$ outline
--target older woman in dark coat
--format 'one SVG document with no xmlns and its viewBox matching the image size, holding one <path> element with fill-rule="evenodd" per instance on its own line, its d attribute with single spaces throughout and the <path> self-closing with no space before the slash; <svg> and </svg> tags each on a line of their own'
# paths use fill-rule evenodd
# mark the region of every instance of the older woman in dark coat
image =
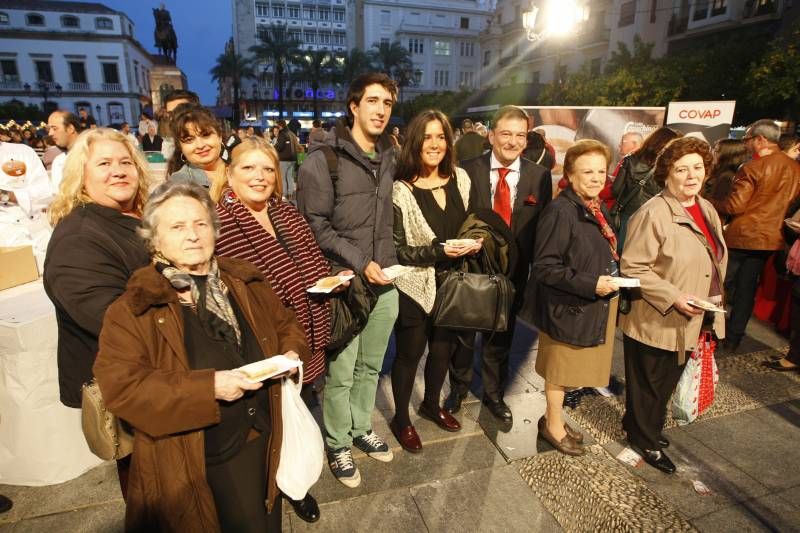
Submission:
<svg viewBox="0 0 800 533">
<path fill-rule="evenodd" d="M 309 353 L 304 334 L 292 311 L 283 306 L 259 270 L 246 261 L 213 257 L 214 243 L 218 225 L 213 203 L 201 186 L 191 183 L 167 183 L 155 190 L 144 211 L 142 232 L 153 251 L 153 264 L 135 272 L 125 293 L 107 310 L 94 371 L 108 409 L 134 426 L 135 436 L 126 512 L 126 529 L 138 531 L 280 531 L 281 515 L 276 475 L 282 438 L 280 380 L 252 383 L 236 368 L 276 354 L 308 360 Z"/>
<path fill-rule="evenodd" d="M 563 398 L 566 388 L 607 386 L 612 356 L 618 287 L 612 277 L 617 274 L 616 238 L 607 221 L 607 216 L 598 196 L 604 186 L 610 157 L 610 150 L 599 141 L 583 140 L 570 147 L 565 156 L 564 171 L 571 185 L 543 211 L 538 223 L 528 305 L 533 305 L 533 322 L 539 330 L 539 345 L 535 371 L 545 378 L 546 413 L 539 421 L 539 434 L 561 452 L 570 455 L 583 455 L 582 435 L 564 422 L 562 415 Z"/>
</svg>

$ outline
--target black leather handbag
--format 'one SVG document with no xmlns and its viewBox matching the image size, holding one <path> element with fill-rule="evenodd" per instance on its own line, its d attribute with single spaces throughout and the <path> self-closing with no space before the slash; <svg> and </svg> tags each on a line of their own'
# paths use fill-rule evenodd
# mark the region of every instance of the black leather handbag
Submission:
<svg viewBox="0 0 800 533">
<path fill-rule="evenodd" d="M 463 259 L 457 268 L 447 272 L 437 290 L 437 294 L 432 313 L 435 326 L 459 330 L 475 330 L 491 332 L 503 332 L 507 330 L 515 290 L 513 284 L 505 275 L 493 271 L 481 250 L 481 263 L 483 272 L 479 273 L 468 272 L 466 263 Z"/>
</svg>

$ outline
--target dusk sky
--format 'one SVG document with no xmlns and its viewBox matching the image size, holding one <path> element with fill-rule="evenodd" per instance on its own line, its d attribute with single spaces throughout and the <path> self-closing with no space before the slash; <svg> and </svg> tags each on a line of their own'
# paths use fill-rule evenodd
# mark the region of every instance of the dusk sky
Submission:
<svg viewBox="0 0 800 533">
<path fill-rule="evenodd" d="M 165 8 L 170 11 L 178 42 L 178 65 L 186 75 L 190 90 L 197 92 L 200 96 L 203 104 L 214 105 L 216 100 L 216 83 L 211 81 L 209 70 L 214 66 L 216 57 L 224 52 L 224 45 L 232 34 L 232 6 L 230 0 L 164 0 Z M 96 0 L 97 2 L 124 13 L 132 20 L 135 26 L 134 32 L 137 39 L 149 52 L 155 54 L 157 51 L 154 45 L 154 30 L 155 26 L 152 9 L 159 7 L 162 2 L 158 0 Z"/>
</svg>

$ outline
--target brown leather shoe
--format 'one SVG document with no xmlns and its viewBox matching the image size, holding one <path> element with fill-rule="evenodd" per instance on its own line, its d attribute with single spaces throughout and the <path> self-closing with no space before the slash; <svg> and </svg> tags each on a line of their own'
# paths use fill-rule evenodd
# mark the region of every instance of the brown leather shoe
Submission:
<svg viewBox="0 0 800 533">
<path fill-rule="evenodd" d="M 584 440 L 583 434 L 569 425 L 565 421 L 564 428 L 568 436 L 569 436 L 578 444 L 583 444 Z"/>
<path fill-rule="evenodd" d="M 422 450 L 422 445 L 419 437 L 413 425 L 406 426 L 401 428 L 398 427 L 394 419 L 390 422 L 389 426 L 393 434 L 404 450 L 413 453 L 420 453 Z"/>
<path fill-rule="evenodd" d="M 457 432 L 461 430 L 461 426 L 458 420 L 456 419 L 449 413 L 443 409 L 439 408 L 436 412 L 432 412 L 427 409 L 424 404 L 421 404 L 418 412 L 420 416 L 434 422 L 442 429 L 449 432 Z"/>
<path fill-rule="evenodd" d="M 583 446 L 577 443 L 567 434 L 559 442 L 554 438 L 547 428 L 545 416 L 542 416 L 538 422 L 538 434 L 556 449 L 562 453 L 573 456 L 582 456 L 585 452 Z"/>
</svg>

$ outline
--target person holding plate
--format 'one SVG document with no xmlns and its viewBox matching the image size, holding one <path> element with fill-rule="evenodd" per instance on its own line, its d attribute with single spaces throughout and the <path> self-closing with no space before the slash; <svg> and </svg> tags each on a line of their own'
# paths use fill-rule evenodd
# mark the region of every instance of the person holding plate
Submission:
<svg viewBox="0 0 800 533">
<path fill-rule="evenodd" d="M 216 257 L 213 253 L 219 223 L 213 203 L 202 186 L 188 182 L 168 182 L 156 188 L 145 206 L 140 233 L 152 255 L 152 263 L 134 272 L 124 293 L 106 312 L 99 341 L 99 351 L 93 370 L 107 408 L 134 428 L 134 446 L 126 506 L 126 531 L 281 531 L 281 501 L 275 478 L 282 439 L 280 379 L 251 384 L 237 368 L 279 354 L 306 362 L 311 358 L 305 335 L 292 310 L 283 305 L 260 270 L 242 259 Z"/>
<path fill-rule="evenodd" d="M 703 308 L 721 307 L 728 252 L 723 238 L 720 218 L 710 202 L 699 196 L 713 159 L 707 142 L 691 137 L 673 139 L 661 152 L 655 162 L 654 179 L 664 190 L 644 204 L 629 221 L 628 235 L 622 255 L 621 271 L 626 276 L 640 279 L 641 289 L 633 291 L 630 313 L 620 316 L 620 326 L 623 332 L 626 381 L 626 410 L 622 423 L 632 448 L 648 463 L 666 473 L 673 473 L 677 468 L 662 450 L 670 444 L 662 434 L 667 403 L 680 377 L 688 356 L 696 347 L 702 330 L 712 330 L 719 339 L 725 336 L 724 313 L 704 312 Z"/>
<path fill-rule="evenodd" d="M 220 220 L 220 234 L 216 244 L 217 255 L 240 258 L 251 262 L 262 272 L 284 305 L 294 310 L 298 320 L 303 327 L 312 355 L 304 370 L 304 399 L 310 400 L 311 385 L 325 372 L 325 352 L 330 336 L 330 305 L 325 295 L 308 293 L 307 289 L 313 286 L 322 278 L 329 276 L 331 270 L 306 221 L 293 205 L 283 199 L 279 160 L 276 150 L 261 137 L 251 135 L 231 150 L 231 158 L 226 172 L 227 183 L 221 187 L 212 186 L 212 199 L 217 202 L 216 212 Z M 290 501 L 300 517 L 312 522 L 319 518 L 319 507 L 309 493 L 303 501 Z M 353 274 L 350 270 L 339 274 Z"/>
<path fill-rule="evenodd" d="M 399 294 L 399 313 L 395 328 L 397 351 L 391 374 L 395 413 L 389 427 L 405 450 L 414 453 L 422 451 L 422 444 L 409 416 L 409 405 L 417 368 L 427 346 L 428 354 L 425 366 L 425 393 L 418 414 L 436 423 L 443 430 L 453 432 L 461 430 L 461 424 L 440 406 L 441 391 L 452 358 L 461 345 L 456 331 L 434 327 L 432 314 L 437 288 L 437 275 L 446 273 L 460 257 L 476 253 L 482 248 L 479 241 L 453 242 L 467 216 L 471 184 L 468 174 L 456 165 L 452 129 L 446 116 L 440 110 L 424 110 L 413 118 L 407 130 L 407 136 L 399 157 L 393 190 L 394 217 L 393 238 L 400 264 L 413 267 L 409 272 L 395 279 Z"/>
</svg>

